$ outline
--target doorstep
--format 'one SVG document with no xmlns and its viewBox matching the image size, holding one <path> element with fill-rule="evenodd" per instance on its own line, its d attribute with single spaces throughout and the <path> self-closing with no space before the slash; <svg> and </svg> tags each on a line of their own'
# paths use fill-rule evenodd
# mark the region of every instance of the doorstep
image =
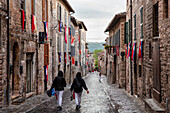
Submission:
<svg viewBox="0 0 170 113">
<path fill-rule="evenodd" d="M 151 99 L 145 99 L 145 108 L 147 112 L 152 113 L 165 113 L 165 109 L 157 102 L 155 101 L 157 100 Z"/>
<path fill-rule="evenodd" d="M 34 92 L 28 92 L 30 93 L 26 93 L 26 99 L 36 95 L 36 93 Z"/>
</svg>

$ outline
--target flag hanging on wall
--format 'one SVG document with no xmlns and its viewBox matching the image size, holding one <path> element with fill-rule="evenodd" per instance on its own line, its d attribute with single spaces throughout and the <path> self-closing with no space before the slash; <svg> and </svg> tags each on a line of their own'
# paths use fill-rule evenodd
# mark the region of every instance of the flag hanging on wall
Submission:
<svg viewBox="0 0 170 113">
<path fill-rule="evenodd" d="M 32 15 L 32 33 L 34 33 L 35 27 L 35 17 L 36 16 Z"/>
<path fill-rule="evenodd" d="M 133 43 L 132 51 L 131 58 L 132 62 L 133 61 L 135 53 L 136 45 L 136 43 Z"/>
<path fill-rule="evenodd" d="M 48 79 L 48 65 L 45 65 L 45 80 L 47 83 Z"/>
<path fill-rule="evenodd" d="M 44 29 L 46 37 L 47 41 L 48 39 L 48 22 L 44 22 Z"/>
<path fill-rule="evenodd" d="M 119 46 L 116 46 L 116 55 L 119 56 Z"/>
<path fill-rule="evenodd" d="M 65 43 L 67 43 L 67 27 L 65 25 Z"/>
<path fill-rule="evenodd" d="M 141 59 L 142 62 L 142 43 L 143 41 L 141 39 L 139 46 L 138 60 L 139 59 Z"/>
<path fill-rule="evenodd" d="M 128 45 L 126 45 L 126 47 L 125 54 L 127 58 L 127 56 L 128 52 L 127 54 L 128 50 Z"/>
<path fill-rule="evenodd" d="M 75 39 L 73 35 L 71 35 L 71 43 L 72 45 Z"/>
<path fill-rule="evenodd" d="M 22 14 L 22 30 L 24 30 L 25 26 L 25 11 L 22 9 L 21 8 Z"/>
<path fill-rule="evenodd" d="M 58 24 L 59 28 L 59 32 L 61 32 L 61 22 L 59 20 L 58 22 L 59 26 Z"/>
<path fill-rule="evenodd" d="M 75 60 L 73 56 L 72 59 L 72 64 L 75 65 Z"/>
<path fill-rule="evenodd" d="M 71 36 L 71 28 L 69 28 L 69 36 Z"/>
<path fill-rule="evenodd" d="M 61 53 L 59 53 L 59 62 L 61 62 Z"/>
<path fill-rule="evenodd" d="M 127 58 L 129 58 L 130 54 L 130 52 L 131 46 L 130 48 L 131 44 L 132 43 L 129 43 L 128 52 Z"/>
</svg>

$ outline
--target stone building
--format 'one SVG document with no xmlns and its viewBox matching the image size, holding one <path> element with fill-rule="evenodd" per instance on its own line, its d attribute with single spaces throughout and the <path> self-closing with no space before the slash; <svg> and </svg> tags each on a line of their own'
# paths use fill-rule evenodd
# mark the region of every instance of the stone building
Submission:
<svg viewBox="0 0 170 113">
<path fill-rule="evenodd" d="M 54 42 L 54 46 L 56 43 L 56 47 L 57 49 L 54 48 L 54 50 L 57 50 L 54 54 L 54 58 L 57 58 L 54 60 L 57 60 L 55 64 L 59 65 L 57 66 L 54 65 L 55 68 L 58 67 L 57 71 L 58 70 L 62 70 L 67 83 L 69 83 L 71 80 L 71 61 L 70 63 L 71 59 L 71 24 L 70 26 L 71 20 L 71 13 L 73 13 L 75 12 L 68 2 L 67 0 L 59 0 L 55 2 L 56 6 L 55 7 L 57 11 L 57 20 L 55 21 L 59 22 L 57 24 L 58 32 L 57 30 L 56 35 L 57 39 L 55 39 L 57 43 Z M 55 57 L 56 54 L 57 57 Z M 56 73 L 55 76 L 57 75 Z"/>
<path fill-rule="evenodd" d="M 102 75 L 106 75 L 106 55 L 105 51 L 106 53 L 105 49 L 99 54 L 98 58 L 98 62 L 99 70 L 100 71 Z"/>
<path fill-rule="evenodd" d="M 111 83 L 116 83 L 118 87 L 124 87 L 125 85 L 125 50 L 124 33 L 124 29 L 126 18 L 126 13 L 124 12 L 122 13 L 116 14 L 115 16 L 109 24 L 105 31 L 105 32 L 109 32 L 109 38 L 107 40 L 109 41 L 109 45 L 106 45 L 105 48 L 108 48 L 108 68 L 110 68 L 110 73 Z"/>
<path fill-rule="evenodd" d="M 7 48 L 7 17 L 8 19 L 7 10 L 7 0 L 1 0 L 0 3 L 0 107 L 4 106 L 6 103 L 6 90 L 7 92 L 6 88 L 7 78 L 6 80 L 7 76 L 7 51 L 6 52 Z"/>
<path fill-rule="evenodd" d="M 3 100 L 1 104 L 2 106 L 13 103 L 22 102 L 27 98 L 33 95 L 42 93 L 46 90 L 48 82 L 52 81 L 50 76 L 45 76 L 44 69 L 45 65 L 49 65 L 48 71 L 52 69 L 49 64 L 49 53 L 51 53 L 49 43 L 50 37 L 50 33 L 48 27 L 50 24 L 50 19 L 48 7 L 50 7 L 49 1 L 43 0 L 44 1 L 38 0 L 36 2 L 33 0 L 28 1 L 22 0 L 14 0 L 9 2 L 9 43 L 10 51 L 5 47 L 7 38 L 6 27 L 6 21 L 4 17 L 6 15 L 3 11 L 1 14 L 1 23 L 2 21 L 1 28 L 3 25 L 3 32 L 1 32 L 2 39 L 1 42 L 1 51 L 4 55 L 4 60 L 2 60 L 4 69 L 3 70 L 3 74 L 1 83 L 3 92 L 1 96 L 2 100 Z M 7 63 L 6 58 L 7 54 L 6 52 L 10 52 L 10 73 L 11 74 L 7 75 Z M 1 1 L 2 10 L 7 11 L 6 9 L 7 5 L 5 5 L 6 1 Z M 42 36 L 42 32 L 44 32 L 47 34 Z M 44 39 L 43 43 L 39 38 L 40 39 Z"/>
<path fill-rule="evenodd" d="M 153 0 L 155 1 L 150 0 L 146 0 L 145 2 L 144 0 L 144 22 L 145 24 L 144 29 L 145 33 L 143 49 L 143 55 L 144 53 L 143 60 L 143 71 L 142 75 L 145 79 L 143 80 L 145 81 L 143 85 L 144 85 L 143 97 L 145 97 L 147 105 L 152 106 L 152 102 L 157 103 L 157 102 L 163 106 L 164 110 L 168 111 L 170 107 L 170 76 L 169 78 L 170 72 L 170 66 L 169 64 L 170 60 L 170 56 L 169 52 L 170 48 L 169 49 L 170 35 L 170 1 L 168 0 Z M 151 110 L 156 111 L 156 108 Z"/>
<path fill-rule="evenodd" d="M 131 62 L 132 54 L 126 61 L 126 90 L 132 94 L 132 95 L 136 95 L 144 101 L 145 101 L 147 110 L 151 112 L 156 111 L 168 111 L 169 105 L 169 98 L 170 94 L 169 91 L 170 87 L 169 76 L 168 78 L 169 72 L 169 63 L 168 65 L 170 55 L 168 54 L 169 48 L 169 22 L 170 24 L 169 1 L 167 0 L 141 0 L 143 1 L 134 0 L 132 3 L 132 14 L 131 16 L 130 0 L 127 0 L 127 5 L 126 7 L 127 11 L 125 28 L 126 43 L 132 45 L 136 44 L 135 49 L 132 65 L 131 66 Z M 150 107 L 157 104 L 159 109 L 154 109 Z M 132 29 L 130 23 L 132 19 Z M 130 35 L 132 31 L 132 36 Z"/>
</svg>

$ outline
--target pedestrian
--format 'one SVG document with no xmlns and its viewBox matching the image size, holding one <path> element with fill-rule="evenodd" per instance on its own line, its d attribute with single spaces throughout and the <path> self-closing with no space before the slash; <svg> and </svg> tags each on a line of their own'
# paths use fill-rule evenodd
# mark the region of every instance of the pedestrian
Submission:
<svg viewBox="0 0 170 113">
<path fill-rule="evenodd" d="M 99 80 L 101 83 L 101 71 L 99 74 Z"/>
<path fill-rule="evenodd" d="M 86 88 L 86 83 L 85 82 L 81 76 L 81 74 L 79 71 L 76 75 L 76 77 L 73 82 L 71 86 L 71 90 L 70 88 L 71 92 L 74 90 L 75 94 L 76 108 L 76 110 L 79 110 L 81 106 L 80 103 L 81 105 L 81 97 L 83 89 L 84 88 L 87 92 L 88 94 L 89 92 L 87 86 Z"/>
<path fill-rule="evenodd" d="M 51 89 L 55 88 L 55 93 L 57 101 L 57 106 L 58 104 L 57 110 L 61 110 L 62 108 L 62 98 L 64 90 L 64 87 L 66 87 L 66 82 L 64 78 L 63 77 L 63 73 L 64 72 L 60 71 L 58 72 L 58 76 L 56 76 L 53 82 L 50 90 L 53 90 Z"/>
</svg>

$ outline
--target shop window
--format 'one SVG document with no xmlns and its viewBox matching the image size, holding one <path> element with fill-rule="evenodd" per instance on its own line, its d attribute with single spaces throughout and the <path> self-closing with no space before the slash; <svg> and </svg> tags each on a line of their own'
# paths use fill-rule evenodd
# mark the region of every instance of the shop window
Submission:
<svg viewBox="0 0 170 113">
<path fill-rule="evenodd" d="M 158 3 L 156 3 L 153 7 L 153 36 L 159 36 L 159 32 L 158 19 Z"/>
</svg>

